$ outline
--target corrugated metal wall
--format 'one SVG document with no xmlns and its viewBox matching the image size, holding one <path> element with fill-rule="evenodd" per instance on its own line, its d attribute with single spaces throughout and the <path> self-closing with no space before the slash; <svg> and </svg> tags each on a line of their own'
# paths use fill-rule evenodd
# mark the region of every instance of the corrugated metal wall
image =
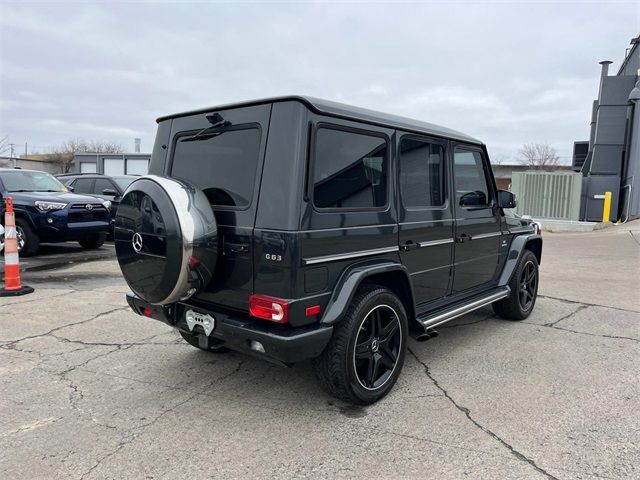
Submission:
<svg viewBox="0 0 640 480">
<path fill-rule="evenodd" d="M 530 171 L 526 172 L 514 172 L 512 179 L 512 192 L 516 194 L 517 202 L 516 213 L 520 215 L 529 215 L 535 218 L 550 218 L 554 219 L 579 220 L 581 191 L 582 185 L 582 175 L 578 172 L 545 172 Z"/>
</svg>

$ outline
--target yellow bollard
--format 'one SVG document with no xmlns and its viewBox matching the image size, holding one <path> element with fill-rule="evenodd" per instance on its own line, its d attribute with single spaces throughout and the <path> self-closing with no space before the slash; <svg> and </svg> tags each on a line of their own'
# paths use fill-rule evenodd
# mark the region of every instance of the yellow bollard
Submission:
<svg viewBox="0 0 640 480">
<path fill-rule="evenodd" d="M 605 223 L 610 221 L 611 199 L 611 192 L 605 192 L 604 197 L 603 214 L 602 218 L 602 222 Z"/>
</svg>

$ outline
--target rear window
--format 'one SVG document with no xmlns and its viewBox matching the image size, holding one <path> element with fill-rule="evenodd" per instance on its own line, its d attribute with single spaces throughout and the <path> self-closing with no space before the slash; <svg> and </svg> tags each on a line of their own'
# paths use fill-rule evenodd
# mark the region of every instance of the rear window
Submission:
<svg viewBox="0 0 640 480">
<path fill-rule="evenodd" d="M 387 186 L 388 152 L 386 139 L 376 135 L 323 127 L 318 129 L 316 134 L 313 173 L 313 201 L 315 206 L 319 208 L 348 209 L 367 209 L 384 207 L 387 202 Z"/>
<path fill-rule="evenodd" d="M 192 184 L 203 190 L 212 206 L 245 208 L 250 204 L 252 199 L 258 162 L 260 145 L 260 129 L 256 126 L 247 128 L 236 128 L 222 132 L 216 136 L 191 140 L 197 132 L 186 132 L 176 137 L 171 174 L 172 177 Z"/>
</svg>

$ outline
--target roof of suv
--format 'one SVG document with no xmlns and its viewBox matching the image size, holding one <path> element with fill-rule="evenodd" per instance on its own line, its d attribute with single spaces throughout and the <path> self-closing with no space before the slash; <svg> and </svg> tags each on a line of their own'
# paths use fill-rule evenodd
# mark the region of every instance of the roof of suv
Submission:
<svg viewBox="0 0 640 480">
<path fill-rule="evenodd" d="M 270 103 L 293 101 L 301 102 L 314 112 L 350 120 L 354 120 L 385 127 L 389 127 L 468 142 L 482 145 L 481 141 L 465 134 L 448 128 L 425 122 L 404 117 L 384 113 L 340 103 L 306 96 L 293 96 L 283 96 L 221 105 L 159 117 L 157 122 L 170 119 L 219 110 L 251 106 Z"/>
<path fill-rule="evenodd" d="M 0 172 L 14 171 L 23 172 L 42 173 L 50 173 L 38 170 L 28 169 L 18 168 L 14 168 L 0 167 Z"/>
</svg>

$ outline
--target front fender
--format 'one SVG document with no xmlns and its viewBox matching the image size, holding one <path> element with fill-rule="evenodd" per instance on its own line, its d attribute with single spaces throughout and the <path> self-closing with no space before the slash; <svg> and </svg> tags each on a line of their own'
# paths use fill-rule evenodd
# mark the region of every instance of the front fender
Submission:
<svg viewBox="0 0 640 480">
<path fill-rule="evenodd" d="M 499 280 L 499 286 L 504 286 L 508 284 L 522 254 L 528 245 L 536 244 L 537 252 L 535 252 L 539 263 L 541 259 L 542 241 L 542 237 L 537 234 L 528 234 L 524 235 L 518 235 L 512 240 L 506 262 Z"/>
<path fill-rule="evenodd" d="M 408 271 L 402 264 L 390 261 L 369 261 L 350 266 L 342 274 L 335 286 L 333 292 L 320 323 L 327 325 L 332 325 L 339 321 L 346 312 L 349 307 L 355 294 L 358 289 L 366 279 L 374 276 L 391 274 L 395 275 L 399 275 L 407 281 L 403 292 L 410 297 L 405 300 L 410 303 L 409 308 L 412 310 L 414 299 L 413 290 Z"/>
</svg>

